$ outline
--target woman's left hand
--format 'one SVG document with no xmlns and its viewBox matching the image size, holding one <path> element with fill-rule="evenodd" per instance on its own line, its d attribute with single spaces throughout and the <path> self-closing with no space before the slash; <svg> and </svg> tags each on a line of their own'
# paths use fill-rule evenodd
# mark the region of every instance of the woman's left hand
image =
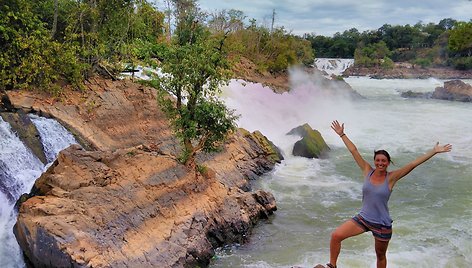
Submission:
<svg viewBox="0 0 472 268">
<path fill-rule="evenodd" d="M 450 152 L 452 150 L 452 146 L 451 144 L 439 145 L 439 142 L 437 142 L 433 149 L 435 153 L 439 153 Z"/>
</svg>

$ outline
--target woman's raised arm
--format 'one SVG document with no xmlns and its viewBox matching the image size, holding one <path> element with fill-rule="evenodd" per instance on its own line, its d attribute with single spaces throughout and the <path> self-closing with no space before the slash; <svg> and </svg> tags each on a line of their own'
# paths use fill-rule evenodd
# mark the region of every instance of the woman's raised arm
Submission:
<svg viewBox="0 0 472 268">
<path fill-rule="evenodd" d="M 347 148 L 351 153 L 354 159 L 362 171 L 364 175 L 367 175 L 368 173 L 372 168 L 368 162 L 363 159 L 354 143 L 347 137 L 344 131 L 344 123 L 340 124 L 337 120 L 334 120 L 331 125 L 331 128 L 340 136 Z"/>
<path fill-rule="evenodd" d="M 401 168 L 392 172 L 391 173 L 389 177 L 391 187 L 392 189 L 396 182 L 405 176 L 409 173 L 415 168 L 421 164 L 425 162 L 438 153 L 450 152 L 452 150 L 452 146 L 451 144 L 439 145 L 438 141 L 435 146 L 430 150 L 404 166 Z"/>
</svg>

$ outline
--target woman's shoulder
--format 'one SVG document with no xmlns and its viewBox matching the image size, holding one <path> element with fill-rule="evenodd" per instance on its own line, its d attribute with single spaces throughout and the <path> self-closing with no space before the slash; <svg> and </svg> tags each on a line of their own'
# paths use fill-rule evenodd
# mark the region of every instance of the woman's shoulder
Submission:
<svg viewBox="0 0 472 268">
<path fill-rule="evenodd" d="M 376 169 L 374 169 L 369 165 L 368 167 L 363 170 L 363 173 L 364 177 L 367 177 L 372 175 L 375 170 Z"/>
</svg>

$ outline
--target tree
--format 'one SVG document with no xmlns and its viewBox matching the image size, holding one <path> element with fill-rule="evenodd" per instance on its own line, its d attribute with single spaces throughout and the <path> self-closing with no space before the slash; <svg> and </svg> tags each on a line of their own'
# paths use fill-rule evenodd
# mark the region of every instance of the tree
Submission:
<svg viewBox="0 0 472 268">
<path fill-rule="evenodd" d="M 472 56 L 472 22 L 461 22 L 456 24 L 456 25 L 450 32 L 449 42 L 448 45 L 449 49 L 460 54 L 462 56 L 466 56 L 468 57 Z"/>
<path fill-rule="evenodd" d="M 393 63 L 389 57 L 391 53 L 384 41 L 380 41 L 380 42 L 368 45 L 368 46 L 357 48 L 354 55 L 355 61 L 355 65 L 365 67 L 380 66 L 384 68 L 389 68 L 393 67 Z"/>
<path fill-rule="evenodd" d="M 224 47 L 224 38 L 212 38 L 209 31 L 203 26 L 198 8 L 193 0 L 174 1 L 177 23 L 175 30 L 175 39 L 162 64 L 162 72 L 169 74 L 158 79 L 163 91 L 159 99 L 164 111 L 170 120 L 176 134 L 183 146 L 182 162 L 191 167 L 196 167 L 195 158 L 197 153 L 203 150 L 208 151 L 217 149 L 228 133 L 235 128 L 235 121 L 238 117 L 222 103 L 217 98 L 221 85 L 226 83 L 230 77 L 229 67 Z M 166 92 L 171 93 L 175 98 L 169 98 Z"/>
<path fill-rule="evenodd" d="M 13 89 L 21 89 L 35 87 L 56 93 L 57 87 L 51 87 L 51 84 L 61 79 L 74 83 L 78 83 L 80 76 L 81 68 L 74 53 L 75 51 L 74 47 L 69 44 L 63 45 L 51 39 L 51 33 L 44 27 L 44 23 L 33 13 L 31 5 L 28 1 L 22 0 L 5 0 L 0 7 L 0 51 L 0 88 Z"/>
</svg>

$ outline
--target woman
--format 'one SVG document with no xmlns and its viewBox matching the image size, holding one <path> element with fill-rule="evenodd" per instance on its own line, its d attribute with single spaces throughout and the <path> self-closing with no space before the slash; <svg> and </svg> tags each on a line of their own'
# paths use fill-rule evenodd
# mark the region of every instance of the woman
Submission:
<svg viewBox="0 0 472 268">
<path fill-rule="evenodd" d="M 341 138 L 362 171 L 365 178 L 362 190 L 363 194 L 362 208 L 358 215 L 340 225 L 331 235 L 330 248 L 330 263 L 326 264 L 330 268 L 336 268 L 336 264 L 341 248 L 341 242 L 345 239 L 368 231 L 372 232 L 375 239 L 375 248 L 377 259 L 377 267 L 387 267 L 386 253 L 389 241 L 392 234 L 392 221 L 390 217 L 387 204 L 392 190 L 396 183 L 416 167 L 429 159 L 438 153 L 448 152 L 452 150 L 452 145 L 448 144 L 441 146 L 437 143 L 431 150 L 399 169 L 390 172 L 386 170 L 391 162 L 388 152 L 381 150 L 374 152 L 374 168 L 366 161 L 362 157 L 356 147 L 347 136 L 344 131 L 344 125 L 335 120 L 332 123 L 331 127 Z"/>
</svg>

